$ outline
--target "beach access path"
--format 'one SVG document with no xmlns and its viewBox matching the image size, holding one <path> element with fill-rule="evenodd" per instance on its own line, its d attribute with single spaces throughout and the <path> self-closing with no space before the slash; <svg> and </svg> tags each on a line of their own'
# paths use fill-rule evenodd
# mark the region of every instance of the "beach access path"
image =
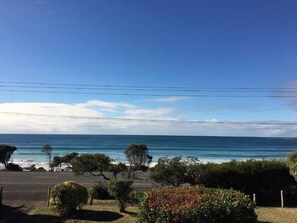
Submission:
<svg viewBox="0 0 297 223">
<path fill-rule="evenodd" d="M 20 172 L 0 171 L 0 184 L 3 188 L 3 204 L 8 205 L 47 205 L 48 188 L 56 184 L 61 183 L 65 181 L 74 181 L 79 183 L 85 186 L 89 186 L 99 181 L 103 181 L 103 177 L 87 176 L 80 176 L 76 177 L 72 172 Z M 134 180 L 133 188 L 137 191 L 143 191 L 148 189 L 152 187 L 152 183 L 149 179 L 149 173 L 137 173 L 137 178 L 140 178 Z M 106 173 L 107 177 L 111 177 L 111 173 Z"/>
</svg>

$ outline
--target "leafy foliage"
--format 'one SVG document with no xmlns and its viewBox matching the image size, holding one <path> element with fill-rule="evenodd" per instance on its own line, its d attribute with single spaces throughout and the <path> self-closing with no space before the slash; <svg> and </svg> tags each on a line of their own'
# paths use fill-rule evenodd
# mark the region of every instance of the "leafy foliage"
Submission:
<svg viewBox="0 0 297 223">
<path fill-rule="evenodd" d="M 126 173 L 128 170 L 127 166 L 123 163 L 120 162 L 116 164 L 111 164 L 109 167 L 109 171 L 112 172 L 112 173 L 115 179 L 116 177 L 117 179 L 117 175 L 120 173 Z"/>
<path fill-rule="evenodd" d="M 208 187 L 223 188 L 233 188 L 241 191 L 247 194 L 256 193 L 268 193 L 275 192 L 279 193 L 280 190 L 285 190 L 293 186 L 296 186 L 294 179 L 289 173 L 289 169 L 284 161 L 268 160 L 257 161 L 255 160 L 249 160 L 243 162 L 235 161 L 219 164 L 207 164 L 201 165 L 200 175 L 197 179 L 197 184 L 202 184 Z"/>
<path fill-rule="evenodd" d="M 79 154 L 75 152 L 71 152 L 73 153 L 66 154 L 66 155 L 62 157 L 58 156 L 54 156 L 53 159 L 53 161 L 51 163 L 51 167 L 57 167 L 61 168 L 62 163 L 64 163 L 68 165 L 68 167 L 71 167 L 74 160 Z"/>
<path fill-rule="evenodd" d="M 158 163 L 155 166 L 150 173 L 150 178 L 156 182 L 160 183 L 162 185 L 166 185 L 179 186 L 180 184 L 185 183 L 187 166 L 186 166 L 185 162 L 183 162 L 181 157 L 175 157 L 171 159 L 166 157 L 162 157 L 158 159 Z"/>
<path fill-rule="evenodd" d="M 290 173 L 295 179 L 297 182 L 297 151 L 294 151 L 292 152 L 288 155 L 287 164 L 290 170 Z"/>
<path fill-rule="evenodd" d="M 138 223 L 152 223 L 156 222 L 161 223 L 217 223 L 256 223 L 257 219 L 252 202 L 248 197 L 241 193 L 233 190 L 209 189 L 197 186 L 193 187 L 167 187 L 146 192 L 140 203 L 139 208 Z"/>
<path fill-rule="evenodd" d="M 51 145 L 49 144 L 45 144 L 42 149 L 42 151 L 44 154 L 48 156 L 48 163 L 50 168 L 52 169 L 51 165 L 52 161 L 51 162 L 52 156 L 52 151 L 53 149 Z"/>
<path fill-rule="evenodd" d="M 132 167 L 136 169 L 136 170 L 140 168 L 141 166 L 145 166 L 147 161 L 148 155 L 148 150 L 147 145 L 143 144 L 132 144 L 125 150 L 125 154 L 127 159 L 130 164 L 130 167 Z"/>
<path fill-rule="evenodd" d="M 96 153 L 98 154 L 82 154 L 76 157 L 72 164 L 73 166 L 73 172 L 74 172 L 76 176 L 86 174 L 84 173 L 89 173 L 95 176 L 101 176 L 105 179 L 109 179 L 104 175 L 104 171 L 108 171 L 111 164 L 112 159 L 108 156 L 104 154 Z"/>
<path fill-rule="evenodd" d="M 112 180 L 111 180 L 108 186 L 109 193 L 118 201 L 118 207 L 119 205 L 120 212 L 124 212 L 127 202 L 129 199 L 129 195 L 132 191 L 133 190 L 131 186 L 132 186 L 133 181 L 129 180 L 122 180 L 114 179 Z"/>
<path fill-rule="evenodd" d="M 81 208 L 83 205 L 87 204 L 88 196 L 88 194 L 87 189 L 79 184 L 78 184 L 74 182 L 69 181 L 65 182 L 61 183 L 63 184 L 58 184 L 54 186 L 51 188 L 50 199 L 50 204 L 51 208 L 58 212 L 62 215 L 67 216 L 69 216 L 73 214 L 77 208 Z"/>
<path fill-rule="evenodd" d="M 15 150 L 16 150 L 18 149 L 14 146 L 12 146 L 4 144 L 0 144 L 0 163 L 3 163 L 7 168 L 7 165 L 11 157 L 11 156 Z"/>
<path fill-rule="evenodd" d="M 103 200 L 110 199 L 112 198 L 108 191 L 107 185 L 106 184 L 101 182 L 96 182 L 98 183 L 93 184 L 88 190 L 89 197 L 93 197 L 95 199 L 99 199 Z"/>
<path fill-rule="evenodd" d="M 202 164 L 196 158 L 192 157 L 182 160 L 181 157 L 175 157 L 171 159 L 167 158 L 160 158 L 156 166 L 152 170 L 150 176 L 153 180 L 163 185 L 167 185 L 178 186 L 183 183 L 189 183 L 193 185 L 199 184 L 207 187 L 218 188 L 223 188 L 227 189 L 232 188 L 243 192 L 247 194 L 258 193 L 269 193 L 276 192 L 297 186 L 297 184 L 289 173 L 289 169 L 284 161 L 269 160 L 255 161 L 257 160 L 239 161 L 232 161 L 220 164 L 210 163 Z"/>
</svg>

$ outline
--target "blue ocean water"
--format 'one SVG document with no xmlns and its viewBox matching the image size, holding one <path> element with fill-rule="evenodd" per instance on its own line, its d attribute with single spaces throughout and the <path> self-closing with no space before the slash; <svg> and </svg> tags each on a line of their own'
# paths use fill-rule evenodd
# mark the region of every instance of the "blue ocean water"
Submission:
<svg viewBox="0 0 297 223">
<path fill-rule="evenodd" d="M 0 144 L 8 144 L 16 146 L 17 149 L 12 156 L 13 161 L 25 165 L 46 163 L 47 157 L 41 151 L 44 144 L 51 144 L 53 148 L 53 156 L 60 156 L 71 152 L 86 153 L 104 153 L 117 161 L 125 162 L 124 150 L 131 144 L 147 144 L 149 150 L 149 154 L 153 156 L 153 161 L 156 162 L 159 157 L 166 156 L 172 157 L 175 156 L 195 156 L 204 162 L 222 162 L 234 159 L 238 160 L 255 159 L 281 159 L 286 157 L 289 152 L 297 149 L 297 138 L 244 137 L 224 137 L 202 136 L 147 136 L 125 135 L 46 135 L 12 134 L 0 134 Z"/>
</svg>

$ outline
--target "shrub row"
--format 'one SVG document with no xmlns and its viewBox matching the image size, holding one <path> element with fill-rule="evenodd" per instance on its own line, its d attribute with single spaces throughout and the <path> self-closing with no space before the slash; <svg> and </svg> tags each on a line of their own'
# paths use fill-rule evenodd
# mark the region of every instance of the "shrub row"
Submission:
<svg viewBox="0 0 297 223">
<path fill-rule="evenodd" d="M 287 190 L 296 187 L 296 182 L 290 174 L 289 169 L 284 161 L 269 160 L 257 161 L 253 160 L 249 160 L 244 162 L 232 161 L 227 163 L 217 164 L 206 164 L 201 166 L 200 174 L 196 182 L 197 183 L 205 185 L 206 187 L 225 188 L 231 188 L 242 191 L 247 194 L 256 193 L 262 194 L 265 193 L 279 193 L 280 190 Z"/>
<path fill-rule="evenodd" d="M 107 199 L 114 198 L 117 200 L 120 211 L 121 212 L 125 211 L 126 204 L 130 198 L 128 197 L 132 190 L 131 184 L 132 186 L 133 181 L 129 180 L 120 180 L 114 179 L 109 182 L 108 188 L 104 183 L 97 183 L 91 186 L 88 191 L 84 186 L 77 183 L 71 181 L 67 181 L 56 185 L 51 188 L 50 197 L 50 207 L 61 215 L 66 216 L 72 216 L 78 207 L 80 209 L 83 205 L 87 204 L 88 198 L 88 194 L 89 192 L 89 197 L 93 197 L 95 199 Z"/>
<path fill-rule="evenodd" d="M 165 187 L 147 192 L 146 192 L 141 200 L 139 207 L 139 211 L 138 222 L 143 223 L 219 223 L 253 223 L 257 222 L 257 217 L 254 210 L 253 204 L 247 196 L 234 190 L 212 189 L 196 186 L 191 187 Z"/>
<path fill-rule="evenodd" d="M 251 193 L 261 193 L 265 192 L 270 193 L 291 188 L 297 186 L 293 176 L 290 175 L 289 169 L 284 161 L 270 160 L 266 160 L 258 161 L 254 160 L 242 161 L 233 161 L 220 164 L 212 163 L 203 164 L 196 161 L 194 162 L 189 162 L 186 160 L 182 160 L 179 156 L 171 159 L 165 158 L 159 159 L 158 163 L 152 171 L 150 176 L 155 181 L 164 185 L 170 185 L 177 186 L 182 183 L 186 183 L 203 185 L 207 187 L 218 188 L 226 188 L 224 189 L 232 188 L 248 194 Z"/>
</svg>

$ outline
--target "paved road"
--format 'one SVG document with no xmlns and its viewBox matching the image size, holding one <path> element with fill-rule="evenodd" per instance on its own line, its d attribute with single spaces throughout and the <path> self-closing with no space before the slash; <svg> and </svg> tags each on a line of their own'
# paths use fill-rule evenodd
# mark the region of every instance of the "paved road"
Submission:
<svg viewBox="0 0 297 223">
<path fill-rule="evenodd" d="M 46 204 L 47 200 L 47 192 L 49 187 L 55 184 L 60 183 L 64 181 L 75 181 L 84 185 L 88 186 L 92 184 L 97 181 L 102 180 L 102 177 L 87 176 L 89 177 L 83 176 L 75 177 L 73 173 L 65 172 L 8 172 L 4 171 L 0 173 L 0 184 L 3 188 L 3 204 L 14 205 L 30 204 L 33 205 Z M 141 190 L 150 188 L 151 184 L 148 180 L 148 173 L 141 173 L 141 180 L 135 180 L 133 187 L 137 190 Z"/>
</svg>

